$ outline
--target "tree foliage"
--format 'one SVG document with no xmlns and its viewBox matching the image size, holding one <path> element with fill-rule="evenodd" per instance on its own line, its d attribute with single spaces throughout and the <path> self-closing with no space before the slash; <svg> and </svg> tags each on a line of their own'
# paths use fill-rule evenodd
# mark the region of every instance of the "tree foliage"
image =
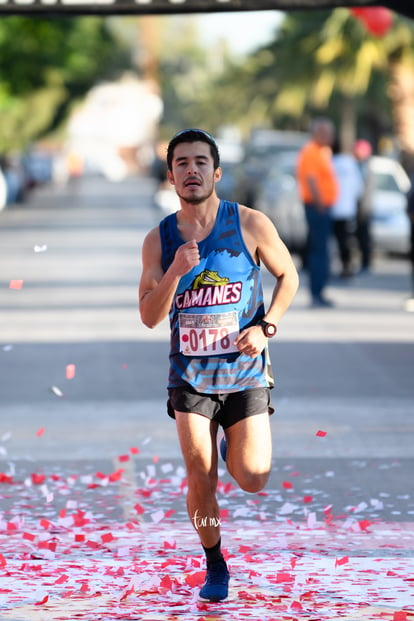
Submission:
<svg viewBox="0 0 414 621">
<path fill-rule="evenodd" d="M 121 67 L 130 63 L 128 51 L 117 42 L 104 19 L 96 17 L 41 19 L 14 16 L 0 19 L 0 110 L 2 121 L 0 128 L 0 152 L 23 148 L 27 143 L 54 127 L 61 119 L 74 99 L 81 96 L 98 80 L 109 77 Z"/>
</svg>

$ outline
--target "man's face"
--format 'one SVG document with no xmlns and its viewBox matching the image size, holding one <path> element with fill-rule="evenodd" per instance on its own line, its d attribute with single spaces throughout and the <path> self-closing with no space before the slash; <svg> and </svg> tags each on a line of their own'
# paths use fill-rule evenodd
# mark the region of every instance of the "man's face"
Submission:
<svg viewBox="0 0 414 621">
<path fill-rule="evenodd" d="M 174 150 L 172 162 L 172 170 L 168 172 L 168 179 L 174 186 L 179 197 L 186 202 L 194 204 L 198 204 L 208 199 L 215 192 L 215 184 L 221 177 L 221 168 L 214 170 L 214 165 L 209 145 L 201 141 L 191 143 L 179 143 Z"/>
</svg>

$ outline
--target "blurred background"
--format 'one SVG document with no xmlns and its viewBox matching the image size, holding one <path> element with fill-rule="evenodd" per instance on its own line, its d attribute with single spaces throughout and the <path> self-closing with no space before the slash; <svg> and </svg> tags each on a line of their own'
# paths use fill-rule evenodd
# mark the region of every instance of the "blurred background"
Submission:
<svg viewBox="0 0 414 621">
<path fill-rule="evenodd" d="M 157 16 L 61 17 L 49 19 L 14 16 L 3 17 L 0 23 L 0 209 L 24 202 L 34 188 L 51 182 L 62 186 L 84 175 L 100 175 L 117 183 L 129 176 L 148 175 L 154 179 L 154 201 L 164 212 L 176 208 L 176 200 L 164 182 L 165 141 L 180 127 L 203 126 L 218 136 L 222 154 L 223 178 L 219 187 L 220 197 L 234 199 L 266 212 L 276 223 L 280 233 L 292 251 L 303 254 L 306 227 L 296 189 L 295 166 L 297 152 L 307 139 L 310 120 L 316 115 L 326 114 L 334 120 L 342 145 L 350 149 L 357 139 L 367 140 L 372 146 L 375 192 L 372 232 L 376 251 L 407 255 L 410 242 L 405 200 L 414 166 L 414 28 L 412 20 L 382 7 L 284 12 L 268 11 Z"/>
</svg>

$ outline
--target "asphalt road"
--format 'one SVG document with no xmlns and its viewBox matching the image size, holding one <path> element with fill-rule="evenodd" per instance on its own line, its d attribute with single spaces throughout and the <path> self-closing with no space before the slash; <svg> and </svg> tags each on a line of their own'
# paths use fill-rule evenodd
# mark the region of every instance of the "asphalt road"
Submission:
<svg viewBox="0 0 414 621">
<path fill-rule="evenodd" d="M 168 326 L 166 322 L 151 332 L 140 323 L 137 307 L 137 288 L 140 272 L 140 248 L 146 232 L 158 222 L 160 216 L 151 205 L 152 180 L 138 178 L 117 184 L 91 177 L 64 189 L 43 188 L 34 193 L 28 203 L 0 212 L 0 471 L 23 473 L 34 463 L 67 471 L 111 462 L 134 446 L 139 447 L 138 464 L 156 457 L 180 464 L 180 455 L 173 422 L 167 417 L 165 408 L 168 343 Z M 333 280 L 329 294 L 336 303 L 335 309 L 309 310 L 305 274 L 301 274 L 301 288 L 270 347 L 277 385 L 272 397 L 277 413 L 271 418 L 274 441 L 274 470 L 269 486 L 270 499 L 279 507 L 306 494 L 316 499 L 316 512 L 332 502 L 339 513 L 350 506 L 359 507 L 360 514 L 397 521 L 411 521 L 414 514 L 414 314 L 404 312 L 404 302 L 410 292 L 410 272 L 407 260 L 375 257 L 373 273 L 345 283 Z M 266 295 L 270 295 L 271 280 L 265 276 Z M 0 505 L 9 507 L 13 500 L 1 499 Z"/>
</svg>

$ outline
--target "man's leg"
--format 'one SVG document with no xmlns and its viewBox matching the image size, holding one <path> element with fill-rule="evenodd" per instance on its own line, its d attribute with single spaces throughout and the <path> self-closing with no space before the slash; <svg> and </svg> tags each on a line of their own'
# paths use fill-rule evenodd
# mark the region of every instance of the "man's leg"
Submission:
<svg viewBox="0 0 414 621">
<path fill-rule="evenodd" d="M 240 420 L 225 430 L 227 445 L 226 463 L 229 472 L 243 490 L 253 493 L 261 490 L 266 484 L 271 470 L 272 446 L 269 413 L 265 412 Z"/>
<path fill-rule="evenodd" d="M 306 214 L 308 226 L 308 268 L 311 294 L 313 299 L 319 299 L 323 294 L 323 290 L 328 280 L 329 274 L 329 252 L 328 247 L 331 228 L 331 218 L 327 212 L 320 212 L 314 207 L 310 205 L 306 205 Z"/>
<path fill-rule="evenodd" d="M 188 485 L 187 508 L 190 519 L 198 533 L 203 546 L 210 547 L 216 544 L 220 536 L 219 517 L 219 510 L 216 498 L 216 491 L 218 478 L 217 471 L 218 456 L 217 452 L 216 439 L 218 424 L 203 416 L 191 413 L 175 412 L 178 436 L 187 471 Z"/>
<path fill-rule="evenodd" d="M 207 565 L 206 581 L 200 592 L 200 598 L 211 601 L 219 601 L 225 599 L 228 594 L 229 573 L 221 551 L 219 508 L 216 497 L 216 491 L 218 479 L 217 466 L 218 462 L 217 439 L 218 423 L 198 414 L 175 411 L 177 430 L 183 456 L 186 464 L 188 483 L 187 506 L 188 513 L 194 527 L 197 531 L 206 555 Z"/>
</svg>

